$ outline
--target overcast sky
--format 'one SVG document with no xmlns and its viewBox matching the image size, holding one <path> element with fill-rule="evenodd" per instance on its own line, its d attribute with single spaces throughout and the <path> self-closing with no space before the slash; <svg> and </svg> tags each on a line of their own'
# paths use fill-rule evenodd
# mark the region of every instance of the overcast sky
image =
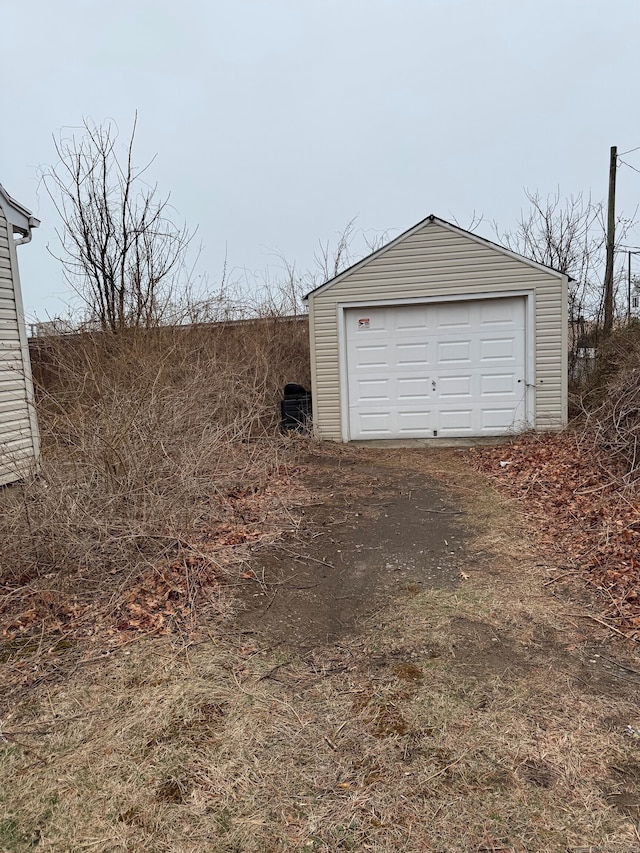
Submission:
<svg viewBox="0 0 640 853">
<path fill-rule="evenodd" d="M 55 162 L 52 135 L 89 117 L 98 123 L 113 118 L 125 138 L 138 111 L 136 161 L 141 165 L 157 153 L 150 175 L 171 198 L 178 218 L 199 230 L 199 271 L 216 284 L 227 252 L 230 268 L 277 273 L 279 252 L 302 270 L 311 264 L 318 240 L 332 239 L 354 216 L 364 232 L 397 234 L 431 213 L 468 227 L 475 212 L 486 218 L 479 232 L 491 237 L 490 221 L 497 220 L 503 230 L 514 227 L 524 201 L 524 189 L 606 197 L 610 145 L 625 151 L 639 146 L 640 4 L 637 0 L 254 0 L 32 0 L 27 4 L 3 3 L 0 28 L 2 62 L 0 180 L 9 193 L 43 221 L 31 244 L 18 249 L 26 315 L 63 315 L 67 294 L 58 263 L 47 254 L 47 244 L 54 248 L 57 217 L 38 179 L 38 167 Z M 632 212 L 640 198 L 640 173 L 623 166 L 619 172 L 619 208 Z M 640 170 L 640 150 L 623 158 Z"/>
</svg>

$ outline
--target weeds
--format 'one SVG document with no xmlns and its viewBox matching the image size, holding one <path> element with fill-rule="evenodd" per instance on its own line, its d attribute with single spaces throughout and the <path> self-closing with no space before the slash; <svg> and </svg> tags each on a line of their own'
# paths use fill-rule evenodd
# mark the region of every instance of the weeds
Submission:
<svg viewBox="0 0 640 853">
<path fill-rule="evenodd" d="M 193 605 L 197 588 L 216 582 L 222 569 L 220 549 L 262 537 L 276 519 L 275 500 L 277 488 L 286 488 L 287 472 L 296 459 L 295 444 L 278 433 L 278 400 L 286 380 L 308 384 L 308 351 L 306 322 L 276 317 L 242 323 L 158 329 L 120 334 L 84 334 L 37 339 L 32 352 L 43 453 L 38 476 L 4 491 L 0 530 L 1 599 L 5 638 L 32 631 L 44 624 L 60 630 L 83 619 L 89 631 L 96 601 L 134 628 L 154 629 L 180 619 Z M 130 591 L 122 604 L 123 589 Z"/>
</svg>

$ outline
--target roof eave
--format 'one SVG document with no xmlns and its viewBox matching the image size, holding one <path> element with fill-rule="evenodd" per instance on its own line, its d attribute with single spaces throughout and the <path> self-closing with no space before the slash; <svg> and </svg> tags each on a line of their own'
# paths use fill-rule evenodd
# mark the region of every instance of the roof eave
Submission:
<svg viewBox="0 0 640 853">
<path fill-rule="evenodd" d="M 39 227 L 41 221 L 32 215 L 30 211 L 10 196 L 0 183 L 0 204 L 7 220 L 12 226 L 13 233 L 17 233 L 24 237 L 30 236 L 32 229 Z"/>
</svg>

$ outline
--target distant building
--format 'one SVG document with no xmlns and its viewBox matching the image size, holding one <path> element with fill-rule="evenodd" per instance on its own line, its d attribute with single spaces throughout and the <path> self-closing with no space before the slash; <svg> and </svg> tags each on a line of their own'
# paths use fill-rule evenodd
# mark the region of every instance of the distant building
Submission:
<svg viewBox="0 0 640 853">
<path fill-rule="evenodd" d="M 29 338 L 38 338 L 70 334 L 84 329 L 81 324 L 74 324 L 68 321 L 57 318 L 50 320 L 33 322 L 29 324 Z"/>
<path fill-rule="evenodd" d="M 637 277 L 634 277 L 631 282 L 630 297 L 630 303 L 629 307 L 631 316 L 636 317 L 640 317 L 640 282 Z"/>
</svg>

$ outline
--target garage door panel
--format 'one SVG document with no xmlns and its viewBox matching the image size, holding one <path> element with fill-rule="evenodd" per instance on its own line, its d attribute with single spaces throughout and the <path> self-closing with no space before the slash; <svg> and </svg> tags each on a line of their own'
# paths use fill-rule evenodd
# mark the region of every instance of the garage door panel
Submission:
<svg viewBox="0 0 640 853">
<path fill-rule="evenodd" d="M 514 335 L 502 338 L 492 338 L 480 340 L 480 362 L 493 361 L 503 361 L 508 360 L 515 361 L 516 357 L 516 352 L 519 348 Z"/>
<path fill-rule="evenodd" d="M 439 376 L 438 383 L 439 399 L 454 397 L 459 398 L 470 398 L 472 394 L 473 377 L 469 374 L 457 376 Z"/>
<path fill-rule="evenodd" d="M 391 380 L 387 378 L 378 378 L 374 379 L 359 379 L 357 383 L 358 392 L 357 397 L 357 402 L 390 402 L 390 390 Z"/>
<path fill-rule="evenodd" d="M 496 373 L 494 374 L 484 374 L 480 376 L 481 388 L 481 395 L 486 398 L 490 396 L 501 395 L 514 395 L 518 393 L 524 394 L 523 382 L 518 383 L 515 373 Z"/>
<path fill-rule="evenodd" d="M 471 434 L 474 432 L 473 425 L 474 414 L 473 409 L 469 408 L 452 409 L 448 408 L 442 408 L 439 413 L 439 422 L 438 435 L 467 434 Z"/>
<path fill-rule="evenodd" d="M 425 366 L 429 364 L 428 355 L 428 344 L 426 343 L 410 343 L 396 344 L 395 348 L 396 354 L 395 362 L 398 366 L 413 365 Z"/>
<path fill-rule="evenodd" d="M 425 400 L 430 398 L 430 381 L 428 377 L 411 377 L 409 378 L 399 378 L 396 380 L 397 388 L 397 399 L 403 401 L 418 401 Z"/>
<path fill-rule="evenodd" d="M 459 329 L 469 328 L 472 321 L 472 306 L 461 303 L 442 303 L 435 308 L 435 315 L 436 319 L 435 326 L 437 331 L 450 332 L 452 328 Z"/>
<path fill-rule="evenodd" d="M 408 433 L 423 433 L 425 428 L 425 424 L 430 424 L 433 419 L 432 409 L 424 408 L 423 409 L 414 411 L 402 411 L 398 413 L 398 428 L 400 433 L 404 435 Z"/>
<path fill-rule="evenodd" d="M 508 431 L 514 427 L 513 414 L 513 406 L 504 406 L 506 407 L 484 408 L 481 411 L 481 428 L 483 432 L 488 433 L 497 431 Z"/>
<path fill-rule="evenodd" d="M 391 429 L 392 423 L 391 412 L 371 412 L 365 413 L 359 412 L 355 412 L 355 421 L 358 427 L 358 433 L 364 436 L 368 435 L 372 436 L 377 435 L 384 436 L 393 434 Z"/>
<path fill-rule="evenodd" d="M 381 367 L 386 367 L 388 363 L 388 359 L 387 355 L 389 348 L 387 344 L 381 345 L 361 345 L 357 347 L 357 357 L 358 365 L 364 367 L 370 366 Z"/>
<path fill-rule="evenodd" d="M 355 328 L 372 332 L 388 332 L 393 330 L 389 326 L 389 317 L 387 309 L 375 308 L 370 308 L 353 315 L 353 323 Z"/>
<path fill-rule="evenodd" d="M 437 363 L 441 365 L 466 363 L 471 364 L 471 356 L 472 344 L 470 340 L 438 341 L 437 350 Z"/>
<path fill-rule="evenodd" d="M 476 303 L 479 322 L 484 327 L 490 326 L 499 327 L 509 326 L 513 328 L 519 327 L 524 328 L 524 313 L 514 315 L 514 311 L 513 307 L 516 299 L 499 299 L 479 300 Z"/>
<path fill-rule="evenodd" d="M 345 311 L 350 438 L 457 436 L 507 433 L 523 423 L 525 416 L 525 300 L 521 297 L 498 297 L 494 298 L 421 305 L 383 306 Z"/>
<path fill-rule="evenodd" d="M 400 313 L 396 312 L 396 319 L 394 325 L 396 330 L 402 332 L 425 331 L 429 328 L 428 323 L 428 312 L 426 307 L 417 306 L 413 311 Z"/>
</svg>

